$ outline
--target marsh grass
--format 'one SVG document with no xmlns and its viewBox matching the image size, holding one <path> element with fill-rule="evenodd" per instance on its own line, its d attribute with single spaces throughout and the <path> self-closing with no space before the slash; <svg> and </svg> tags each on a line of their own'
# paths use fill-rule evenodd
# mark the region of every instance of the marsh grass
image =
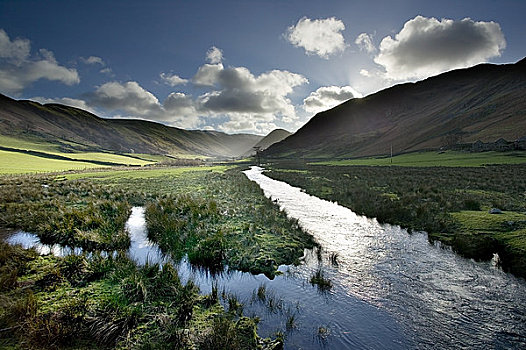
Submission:
<svg viewBox="0 0 526 350">
<path fill-rule="evenodd" d="M 324 272 L 321 268 L 318 268 L 311 276 L 309 280 L 309 281 L 313 286 L 316 285 L 320 291 L 325 292 L 331 289 L 332 287 L 332 281 L 328 278 L 326 276 Z"/>
<path fill-rule="evenodd" d="M 478 259 L 489 259 L 496 251 L 503 259 L 503 267 L 521 276 L 526 276 L 526 239 L 520 239 L 522 230 L 512 225 L 504 229 L 505 233 L 493 230 L 489 227 L 479 227 L 477 231 L 469 227 L 469 217 L 455 214 L 467 211 L 477 211 L 483 216 L 490 208 L 495 207 L 508 212 L 522 213 L 526 211 L 525 195 L 526 191 L 526 165 L 496 165 L 481 167 L 403 167 L 349 166 L 330 166 L 280 163 L 273 166 L 273 170 L 268 175 L 273 178 L 303 188 L 309 193 L 331 201 L 336 201 L 359 214 L 375 218 L 381 223 L 395 224 L 407 229 L 428 232 L 430 240 L 439 240 L 453 247 L 456 252 L 468 257 Z M 484 231 L 485 237 L 481 236 Z"/>
<path fill-rule="evenodd" d="M 123 227 L 130 213 L 131 206 L 127 203 L 126 194 L 122 192 L 88 183 L 55 181 L 53 177 L 45 176 L 22 176 L 18 177 L 0 177 L 0 196 L 3 200 L 0 204 L 0 227 L 21 229 L 38 235 L 43 244 L 58 244 L 71 247 L 80 247 L 88 251 L 126 249 L 129 245 L 129 238 Z"/>
<path fill-rule="evenodd" d="M 223 292 L 224 307 L 218 302 L 221 297 L 216 285 L 210 295 L 199 295 L 197 286 L 191 281 L 182 283 L 174 266 L 153 264 L 138 266 L 125 255 L 130 241 L 124 227 L 132 205 L 146 205 L 147 222 L 150 239 L 175 258 L 187 255 L 193 265 L 210 271 L 223 269 L 224 265 L 273 277 L 279 264 L 298 263 L 305 248 L 312 248 L 315 244 L 312 237 L 303 232 L 295 220 L 291 220 L 273 203 L 263 196 L 261 189 L 237 170 L 195 170 L 181 171 L 168 168 L 136 171 L 112 171 L 96 179 L 82 179 L 79 173 L 76 180 L 68 180 L 63 176 L 9 176 L 0 178 L 0 228 L 15 228 L 38 234 L 43 243 L 83 248 L 84 254 L 63 257 L 39 256 L 36 252 L 6 245 L 0 246 L 0 330 L 9 329 L 6 344 L 22 344 L 26 348 L 190 348 L 223 345 L 227 348 L 251 349 L 257 347 L 257 320 L 243 316 L 243 303 Z M 284 302 L 270 295 L 265 301 L 269 309 L 282 312 Z M 116 251 L 110 255 L 103 251 Z"/>
</svg>

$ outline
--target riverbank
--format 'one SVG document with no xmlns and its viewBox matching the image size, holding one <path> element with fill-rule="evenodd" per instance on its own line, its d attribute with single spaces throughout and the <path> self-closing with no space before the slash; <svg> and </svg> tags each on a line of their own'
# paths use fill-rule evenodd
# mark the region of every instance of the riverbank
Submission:
<svg viewBox="0 0 526 350">
<path fill-rule="evenodd" d="M 82 247 L 85 253 L 79 256 L 55 257 L 38 255 L 34 252 L 2 244 L 0 262 L 0 327 L 3 333 L 1 346 L 17 348 L 124 348 L 187 347 L 245 349 L 280 346 L 281 340 L 263 340 L 257 336 L 257 318 L 243 316 L 241 303 L 229 294 L 219 295 L 217 288 L 207 295 L 198 294 L 199 288 L 191 281 L 182 283 L 175 268 L 168 264 L 161 269 L 155 264 L 139 266 L 120 253 L 107 255 L 99 251 L 123 251 L 129 247 L 130 240 L 125 230 L 125 222 L 133 205 L 146 206 L 151 240 L 158 242 L 164 252 L 176 258 L 186 255 L 196 267 L 219 270 L 224 266 L 274 276 L 279 265 L 298 263 L 305 249 L 314 247 L 313 238 L 305 233 L 270 200 L 264 197 L 258 186 L 247 179 L 239 170 L 222 167 L 188 169 L 170 168 L 134 171 L 84 173 L 74 174 L 75 179 L 68 179 L 68 175 L 9 176 L 0 179 L 0 227 L 17 228 L 36 233 L 43 243 Z"/>
<path fill-rule="evenodd" d="M 524 195 L 526 188 L 526 165 L 500 165 L 481 167 L 385 167 L 363 166 L 332 166 L 278 163 L 272 166 L 268 176 L 304 189 L 309 193 L 318 197 L 338 202 L 359 214 L 377 218 L 379 222 L 383 222 L 402 226 L 411 230 L 422 230 L 428 232 L 430 240 L 439 240 L 453 247 L 455 251 L 464 256 L 478 260 L 490 260 L 498 252 L 504 269 L 522 277 L 526 277 L 526 201 Z M 489 214 L 491 208 L 499 208 L 503 214 Z"/>
</svg>

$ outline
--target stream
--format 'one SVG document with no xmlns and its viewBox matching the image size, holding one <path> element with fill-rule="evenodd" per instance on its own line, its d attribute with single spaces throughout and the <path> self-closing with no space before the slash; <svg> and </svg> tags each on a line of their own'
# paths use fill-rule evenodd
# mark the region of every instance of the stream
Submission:
<svg viewBox="0 0 526 350">
<path fill-rule="evenodd" d="M 267 197 L 271 198 L 320 243 L 321 251 L 307 250 L 301 266 L 279 266 L 282 274 L 271 280 L 263 275 L 254 275 L 237 271 L 229 271 L 213 276 L 205 271 L 193 268 L 185 259 L 175 263 L 183 281 L 193 279 L 203 293 L 210 293 L 213 284 L 218 284 L 219 290 L 236 295 L 244 305 L 244 313 L 249 316 L 258 316 L 260 320 L 258 334 L 271 337 L 278 330 L 285 334 L 285 349 L 427 349 L 450 348 L 491 349 L 526 348 L 526 281 L 500 270 L 494 262 L 482 263 L 460 257 L 449 249 L 428 243 L 427 234 L 420 232 L 410 234 L 397 226 L 379 224 L 376 220 L 357 215 L 345 207 L 307 194 L 300 189 L 265 176 L 261 168 L 253 167 L 244 174 L 260 186 Z M 134 207 L 126 226 L 131 238 L 129 256 L 141 265 L 148 261 L 161 263 L 169 261 L 147 238 L 143 207 Z M 34 247 L 42 254 L 79 254 L 80 250 L 40 244 L 36 235 L 18 231 L 6 240 L 12 244 L 22 244 L 25 248 Z M 320 268 L 333 285 L 330 290 L 324 291 L 309 283 L 310 276 Z M 257 297 L 257 289 L 264 287 L 266 291 L 265 301 Z"/>
</svg>

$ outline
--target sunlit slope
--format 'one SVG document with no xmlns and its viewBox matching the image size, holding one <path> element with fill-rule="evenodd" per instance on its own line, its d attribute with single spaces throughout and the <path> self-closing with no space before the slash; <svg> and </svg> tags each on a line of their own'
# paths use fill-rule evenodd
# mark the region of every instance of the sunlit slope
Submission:
<svg viewBox="0 0 526 350">
<path fill-rule="evenodd" d="M 262 137 L 257 135 L 243 134 L 231 135 L 219 132 L 207 131 L 192 131 L 175 128 L 152 122 L 140 120 L 110 119 L 100 118 L 91 113 L 77 108 L 56 104 L 49 104 L 43 105 L 30 101 L 19 101 L 0 95 L 0 134 L 17 137 L 31 136 L 39 138 L 44 141 L 58 144 L 66 151 L 87 151 L 96 152 L 102 150 L 106 150 L 124 153 L 166 154 L 184 158 L 195 157 L 236 157 L 241 155 L 259 141 Z"/>
<path fill-rule="evenodd" d="M 11 174 L 34 173 L 54 172 L 72 170 L 81 170 L 91 168 L 109 167 L 107 165 L 97 164 L 89 162 L 71 161 L 59 159 L 51 159 L 18 152 L 12 152 L 0 150 L 0 174 Z"/>
<path fill-rule="evenodd" d="M 493 142 L 500 138 L 512 141 L 526 135 L 526 59 L 514 64 L 498 65 L 484 64 L 469 68 L 448 72 L 419 82 L 397 85 L 361 99 L 353 99 L 325 112 L 319 113 L 293 135 L 272 146 L 265 152 L 267 156 L 282 157 L 337 158 L 389 154 L 392 147 L 394 153 L 428 149 L 435 149 L 445 145 L 452 139 L 465 143 L 480 140 L 487 142 Z"/>
</svg>

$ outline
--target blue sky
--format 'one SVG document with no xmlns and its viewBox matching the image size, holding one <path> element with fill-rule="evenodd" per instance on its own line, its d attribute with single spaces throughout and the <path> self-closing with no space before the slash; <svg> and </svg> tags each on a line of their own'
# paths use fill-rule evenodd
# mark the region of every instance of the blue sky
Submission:
<svg viewBox="0 0 526 350">
<path fill-rule="evenodd" d="M 364 96 L 397 83 L 417 80 L 446 71 L 483 62 L 503 63 L 514 62 L 526 56 L 526 1 L 374 1 L 252 1 L 10 1 L 0 0 L 0 92 L 11 97 L 63 103 L 87 109 L 103 117 L 147 119 L 178 127 L 264 134 L 279 126 L 294 131 L 319 111 L 329 108 L 350 98 Z"/>
</svg>

